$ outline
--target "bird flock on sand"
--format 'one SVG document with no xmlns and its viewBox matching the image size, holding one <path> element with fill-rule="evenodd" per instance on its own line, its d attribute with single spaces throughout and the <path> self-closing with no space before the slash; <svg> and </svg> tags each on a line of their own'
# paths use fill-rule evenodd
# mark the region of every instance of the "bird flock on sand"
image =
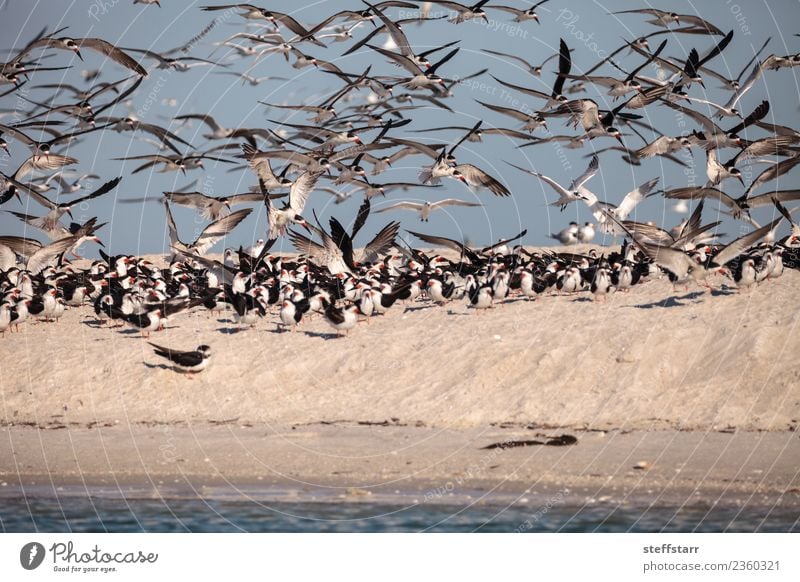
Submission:
<svg viewBox="0 0 800 582">
<path fill-rule="evenodd" d="M 482 0 L 470 6 L 448 1 L 354 1 L 350 7 L 311 23 L 253 4 L 203 5 L 210 22 L 186 43 L 168 51 L 119 46 L 114 39 L 70 37 L 64 29 L 40 32 L 23 47 L 12 48 L 0 64 L 0 146 L 8 155 L 0 178 L 2 215 L 44 233 L 46 239 L 0 236 L 0 333 L 18 331 L 25 322 L 57 322 L 67 308 L 93 308 L 100 326 L 132 326 L 148 337 L 189 310 L 225 311 L 241 331 L 269 321 L 294 332 L 307 317 L 323 316 L 339 337 L 402 302 L 426 301 L 441 305 L 460 300 L 477 314 L 513 296 L 533 300 L 545 295 L 590 292 L 597 300 L 665 275 L 675 285 L 711 285 L 710 275 L 723 275 L 745 292 L 800 265 L 800 229 L 787 206 L 800 199 L 800 190 L 775 188 L 800 162 L 800 130 L 767 121 L 768 99 L 747 111 L 739 105 L 747 92 L 800 64 L 800 55 L 768 54 L 769 39 L 734 73 L 720 72 L 719 57 L 735 38 L 702 17 L 645 7 L 614 13 L 629 29 L 646 19 L 645 35 L 628 39 L 587 71 L 576 71 L 571 61 L 585 43 L 571 48 L 562 38 L 557 49 L 543 55 L 540 44 L 524 43 L 515 55 L 473 46 L 484 36 L 466 31 L 460 40 L 419 52 L 406 34 L 443 19 L 466 30 L 468 21 L 506 21 L 533 28 L 556 15 L 548 0 L 511 7 Z M 457 197 L 423 202 L 398 199 L 372 212 L 372 199 L 413 190 L 426 197 L 446 179 L 461 182 L 478 197 L 512 197 L 502 178 L 461 157 L 460 144 L 488 140 L 498 135 L 525 148 L 551 143 L 569 149 L 593 145 L 586 171 L 566 186 L 530 167 L 509 164 L 509 172 L 523 172 L 531 186 L 540 182 L 559 196 L 551 205 L 586 204 L 594 221 L 570 225 L 552 236 L 565 245 L 591 242 L 597 232 L 620 238 L 622 246 L 580 253 L 529 250 L 519 244 L 526 230 L 482 249 L 416 228 L 401 238 L 399 221 L 386 223 L 370 241 L 359 235 L 364 225 L 379 214 L 413 210 L 424 223 L 437 209 L 483 206 Z M 170 261 L 164 268 L 135 255 L 108 255 L 99 247 L 101 260 L 76 262 L 81 245 L 101 242 L 102 217 L 73 223 L 72 209 L 117 192 L 122 176 L 98 176 L 96 166 L 69 155 L 71 143 L 98 141 L 103 132 L 126 133 L 133 140 L 149 143 L 153 153 L 132 156 L 101 150 L 99 158 L 135 162 L 133 172 L 206 172 L 204 163 L 231 164 L 250 181 L 251 191 L 219 197 L 191 190 L 159 192 L 170 240 Z M 143 94 L 140 84 L 155 68 L 185 73 L 199 67 L 252 86 L 304 81 L 260 74 L 280 66 L 309 70 L 334 89 L 323 98 L 286 103 L 258 102 L 270 115 L 265 127 L 224 127 L 208 113 L 183 114 L 164 123 L 117 113 Z M 617 152 L 631 165 L 645 167 L 651 157 L 682 165 L 681 153 L 700 152 L 707 160 L 705 185 L 659 190 L 659 178 L 651 178 L 620 198 L 591 191 L 602 159 Z M 538 104 L 534 109 L 477 99 L 488 115 L 518 127 L 458 124 L 459 113 L 447 104 L 466 81 L 484 77 Z M 672 229 L 629 219 L 638 202 L 657 194 L 695 207 L 690 216 Z M 227 248 L 219 261 L 208 253 L 257 208 L 265 209 L 269 230 L 250 247 Z M 484 69 L 460 78 L 450 73 L 469 45 L 471 57 L 483 53 L 520 65 L 518 79 L 500 79 Z M 153 344 L 156 353 L 181 372 L 196 373 L 206 368 L 212 350 L 207 344 L 186 352 Z M 330 219 L 325 226 L 313 206 L 332 195 L 337 203 L 356 195 L 364 200 L 352 220 Z M 726 244 L 717 242 L 719 221 L 703 221 L 704 204 L 714 203 L 741 223 L 743 235 Z M 209 223 L 191 242 L 180 236 L 171 211 L 176 205 L 193 209 Z M 644 111 L 667 108 L 688 120 L 690 131 L 660 130 L 647 123 Z M 403 158 L 418 169 L 418 182 L 381 182 L 379 176 Z M 419 107 L 433 108 L 455 124 L 421 128 L 413 114 Z M 206 125 L 208 148 L 201 151 L 178 133 L 192 122 Z M 365 70 L 345 70 L 333 62 L 357 51 L 372 56 Z M 93 52 L 101 57 L 103 66 L 74 78 L 69 70 Z M 714 79 L 730 97 L 724 104 L 706 99 L 705 83 Z M 772 208 L 774 220 L 759 226 L 750 211 L 763 206 Z M 270 250 L 286 236 L 298 253 L 279 257 Z M 740 168 L 744 163 L 764 167 L 748 185 Z M 160 10 L 158 0 L 133 0 L 145 10 Z M 80 191 L 96 179 L 103 183 L 86 195 Z M 563 135 L 554 135 L 547 126 L 563 125 Z M 133 205 L 155 198 L 116 200 Z M 797 97 L 774 93 L 796 105 Z"/>
</svg>

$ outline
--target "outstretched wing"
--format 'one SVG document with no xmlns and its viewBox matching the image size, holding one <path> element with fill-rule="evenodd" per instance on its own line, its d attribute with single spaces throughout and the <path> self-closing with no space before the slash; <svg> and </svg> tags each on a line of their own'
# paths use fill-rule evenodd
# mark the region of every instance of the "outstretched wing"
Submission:
<svg viewBox="0 0 800 582">
<path fill-rule="evenodd" d="M 378 233 L 364 248 L 361 254 L 361 262 L 370 263 L 374 263 L 378 261 L 381 256 L 388 252 L 391 247 L 395 244 L 395 240 L 401 224 L 397 222 L 391 222 L 382 229 Z"/>
<path fill-rule="evenodd" d="M 29 259 L 26 266 L 27 270 L 36 275 L 46 268 L 54 264 L 59 257 L 77 242 L 78 237 L 74 236 L 70 236 L 56 241 L 39 249 Z"/>
<path fill-rule="evenodd" d="M 239 210 L 208 225 L 191 246 L 195 249 L 198 254 L 203 255 L 216 243 L 223 238 L 244 220 L 253 210 L 248 208 L 248 209 Z"/>
</svg>

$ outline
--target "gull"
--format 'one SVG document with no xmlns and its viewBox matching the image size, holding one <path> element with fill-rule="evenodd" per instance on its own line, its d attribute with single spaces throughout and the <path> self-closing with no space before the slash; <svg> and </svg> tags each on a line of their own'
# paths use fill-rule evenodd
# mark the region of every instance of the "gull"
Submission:
<svg viewBox="0 0 800 582">
<path fill-rule="evenodd" d="M 461 164 L 451 165 L 443 160 L 439 160 L 433 166 L 424 168 L 420 174 L 420 181 L 424 184 L 438 184 L 440 178 L 445 177 L 453 178 L 461 181 L 473 188 L 487 188 L 497 196 L 509 196 L 510 192 L 503 184 L 481 169 L 471 164 Z"/>
<path fill-rule="evenodd" d="M 265 202 L 267 209 L 267 216 L 269 227 L 269 240 L 273 240 L 285 234 L 290 226 L 295 222 L 307 228 L 308 224 L 301 215 L 306 205 L 309 196 L 323 172 L 306 171 L 293 182 L 290 188 L 288 201 L 280 210 L 272 206 L 269 196 L 265 196 Z M 267 190 L 265 184 L 260 180 L 261 189 L 264 194 Z"/>
<path fill-rule="evenodd" d="M 599 170 L 599 158 L 594 154 L 585 172 L 581 175 L 573 180 L 569 187 L 565 188 L 559 184 L 553 179 L 538 172 L 526 169 L 507 162 L 511 166 L 526 173 L 534 176 L 540 179 L 549 185 L 559 195 L 559 199 L 549 205 L 556 206 L 560 206 L 562 212 L 569 203 L 579 200 L 584 200 L 589 197 L 594 197 L 596 200 L 596 196 L 584 186 L 590 179 L 596 175 Z"/>
<path fill-rule="evenodd" d="M 377 34 L 389 33 L 391 42 L 384 49 L 396 49 L 421 67 L 426 67 L 430 66 L 427 56 L 453 44 L 452 43 L 416 54 L 413 51 L 407 38 L 402 30 L 403 25 L 411 23 L 419 24 L 424 21 L 445 19 L 446 16 L 430 18 L 425 17 L 421 14 L 417 17 L 393 21 L 375 6 L 370 9 L 381 19 L 383 25 L 378 27 L 365 37 L 352 45 L 342 56 L 346 56 L 358 50 L 372 40 Z"/>
<path fill-rule="evenodd" d="M 318 40 L 329 38 L 333 39 L 333 42 L 343 42 L 352 38 L 352 31 L 359 27 L 363 24 L 363 21 L 353 23 L 349 28 L 342 26 L 333 28 L 332 32 L 316 36 Z"/>
<path fill-rule="evenodd" d="M 476 207 L 483 206 L 483 204 L 474 202 L 470 202 L 458 199 L 451 198 L 435 202 L 428 202 L 420 203 L 408 201 L 403 201 L 395 203 L 375 211 L 376 213 L 380 213 L 397 210 L 404 209 L 415 211 L 419 214 L 420 221 L 427 222 L 431 213 L 439 209 L 449 206 Z"/>
<path fill-rule="evenodd" d="M 549 238 L 557 240 L 563 245 L 568 246 L 577 244 L 578 240 L 578 234 L 580 229 L 579 224 L 573 221 L 569 223 L 568 227 L 555 234 L 551 234 Z"/>
<path fill-rule="evenodd" d="M 251 169 L 257 176 L 262 183 L 264 188 L 268 190 L 287 187 L 292 185 L 291 181 L 282 176 L 279 179 L 274 173 L 267 157 L 257 157 L 256 154 L 260 153 L 257 149 L 249 144 L 242 144 L 243 155 L 247 161 Z"/>
<path fill-rule="evenodd" d="M 126 131 L 136 132 L 139 131 L 148 133 L 158 138 L 160 150 L 165 146 L 172 150 L 176 155 L 180 155 L 180 153 L 172 141 L 176 141 L 188 147 L 193 147 L 191 144 L 165 128 L 154 124 L 146 123 L 129 116 L 124 118 L 114 118 L 110 117 L 100 118 L 96 120 L 108 123 L 110 128 L 119 133 Z"/>
<path fill-rule="evenodd" d="M 334 108 L 335 103 L 347 95 L 353 89 L 361 84 L 367 77 L 372 66 L 370 66 L 358 77 L 353 82 L 345 77 L 346 84 L 344 88 L 336 92 L 317 106 L 311 105 L 278 105 L 260 101 L 258 102 L 268 106 L 277 108 L 312 112 L 316 114 L 311 120 L 314 123 L 321 123 L 335 117 L 337 114 Z"/>
<path fill-rule="evenodd" d="M 621 134 L 618 129 L 612 126 L 613 119 L 618 115 L 621 110 L 627 106 L 628 102 L 623 103 L 611 111 L 607 112 L 601 117 L 598 104 L 593 99 L 579 99 L 565 102 L 555 109 L 547 112 L 546 115 L 558 116 L 568 115 L 573 126 L 581 125 L 586 135 L 590 139 L 604 135 L 613 137 L 622 143 Z"/>
<path fill-rule="evenodd" d="M 113 92 L 117 94 L 117 98 L 106 104 L 99 106 L 98 113 L 117 103 L 120 98 L 119 93 L 118 86 L 134 78 L 141 80 L 141 77 L 131 76 L 112 83 L 104 83 L 87 95 L 82 95 L 77 103 L 56 106 L 51 103 L 42 103 L 23 97 L 25 101 L 44 108 L 44 111 L 28 117 L 26 121 L 31 121 L 40 117 L 57 113 L 80 120 L 89 120 L 90 126 L 95 114 L 92 105 L 92 101 L 104 93 L 109 92 Z M 124 94 L 129 96 L 131 87 L 135 90 L 139 85 L 134 82 Z"/>
<path fill-rule="evenodd" d="M 626 194 L 618 206 L 605 202 L 601 202 L 594 193 L 585 190 L 579 194 L 589 208 L 604 233 L 615 235 L 624 235 L 625 233 L 617 227 L 618 222 L 624 221 L 641 201 L 655 194 L 652 190 L 660 178 L 656 177 L 648 181 Z M 607 220 L 609 214 L 617 220 L 611 221 Z"/>
</svg>

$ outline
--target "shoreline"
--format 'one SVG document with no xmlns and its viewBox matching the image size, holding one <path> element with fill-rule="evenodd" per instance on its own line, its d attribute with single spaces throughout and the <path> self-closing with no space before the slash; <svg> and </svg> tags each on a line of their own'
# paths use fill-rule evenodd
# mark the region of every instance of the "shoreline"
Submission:
<svg viewBox="0 0 800 582">
<path fill-rule="evenodd" d="M 281 502 L 362 502 L 396 504 L 501 504 L 512 503 L 580 505 L 604 504 L 682 506 L 768 506 L 800 516 L 800 434 L 793 431 L 772 432 L 626 431 L 544 430 L 490 427 L 456 430 L 402 426 L 315 425 L 303 427 L 230 424 L 226 426 L 73 428 L 52 431 L 7 426 L 0 431 L 0 498 L 77 496 L 175 499 L 192 498 Z M 576 436 L 577 444 L 566 446 L 540 445 L 486 450 L 487 445 L 550 438 L 564 434 Z"/>
</svg>

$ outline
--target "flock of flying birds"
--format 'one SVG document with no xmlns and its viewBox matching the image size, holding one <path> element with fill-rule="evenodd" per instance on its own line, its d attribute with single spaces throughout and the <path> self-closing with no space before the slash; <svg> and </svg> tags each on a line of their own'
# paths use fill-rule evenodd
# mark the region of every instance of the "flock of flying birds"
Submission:
<svg viewBox="0 0 800 582">
<path fill-rule="evenodd" d="M 294 331 L 303 320 L 320 313 L 339 335 L 405 301 L 427 300 L 440 305 L 463 300 L 478 313 L 514 295 L 532 300 L 543 294 L 591 292 L 597 300 L 664 274 L 675 284 L 707 284 L 710 273 L 723 273 L 746 291 L 789 268 L 800 269 L 800 228 L 785 205 L 800 199 L 800 190 L 775 190 L 775 183 L 800 164 L 800 131 L 765 121 L 771 105 L 766 99 L 750 112 L 736 108 L 744 95 L 760 82 L 800 64 L 800 55 L 764 55 L 769 38 L 733 80 L 714 70 L 715 60 L 734 38 L 701 17 L 649 8 L 622 11 L 615 18 L 647 17 L 653 31 L 624 43 L 582 75 L 572 68 L 572 49 L 563 39 L 554 55 L 509 54 L 482 48 L 483 52 L 522 66 L 515 82 L 491 76 L 495 82 L 537 103 L 536 111 L 479 100 L 480 106 L 519 127 L 473 126 L 411 127 L 414 108 L 427 107 L 457 118 L 448 102 L 466 79 L 488 76 L 486 68 L 461 79 L 447 78 L 447 70 L 460 58 L 461 40 L 418 53 L 405 31 L 445 17 L 455 26 L 470 20 L 508 19 L 522 26 L 535 26 L 548 0 L 525 6 L 389 0 L 372 4 L 364 0 L 309 26 L 291 16 L 247 3 L 201 7 L 213 20 L 188 42 L 167 52 L 117 46 L 111 39 L 63 37 L 65 30 L 44 31 L 0 65 L 0 147 L 19 163 L 15 171 L 0 174 L 2 213 L 43 232 L 51 242 L 16 236 L 0 236 L 0 332 L 15 331 L 28 320 L 58 321 L 66 308 L 92 304 L 101 322 L 135 326 L 147 337 L 180 313 L 195 309 L 226 310 L 240 327 L 254 326 L 272 312 L 280 327 Z M 482 249 L 429 233 L 407 231 L 427 246 L 448 249 L 443 253 L 416 249 L 399 238 L 400 222 L 388 222 L 371 241 L 358 236 L 366 222 L 380 213 L 411 210 L 423 221 L 446 206 L 482 206 L 456 197 L 423 203 L 399 200 L 372 212 L 371 199 L 398 191 L 433 192 L 445 179 L 459 181 L 478 195 L 511 197 L 501 178 L 457 157 L 460 145 L 497 135 L 519 142 L 519 148 L 552 143 L 571 149 L 596 144 L 586 171 L 566 186 L 532 169 L 511 165 L 548 185 L 558 196 L 552 205 L 586 204 L 594 220 L 551 235 L 566 245 L 591 241 L 597 231 L 624 239 L 621 250 L 606 253 L 532 252 L 516 243 L 527 231 Z M 86 164 L 69 154 L 70 143 L 97 139 L 101 132 L 123 132 L 152 146 L 152 154 L 111 158 L 136 162 L 135 172 L 204 171 L 204 162 L 239 164 L 253 185 L 249 192 L 221 197 L 189 190 L 162 192 L 172 259 L 163 269 L 136 255 L 106 255 L 84 268 L 70 261 L 84 243 L 101 243 L 97 216 L 83 223 L 67 222 L 73 208 L 115 191 L 123 178 L 112 178 L 90 193 L 59 202 L 99 176 L 75 170 Z M 272 114 L 307 117 L 304 123 L 270 120 L 266 128 L 225 128 L 207 113 L 179 115 L 167 127 L 115 111 L 141 96 L 140 84 L 153 68 L 184 72 L 203 66 L 254 86 L 281 78 L 255 75 L 273 59 L 284 60 L 295 69 L 311 68 L 336 89 L 323 99 L 298 103 L 263 103 Z M 706 185 L 657 191 L 658 178 L 647 181 L 613 204 L 589 189 L 603 157 L 620 150 L 625 161 L 638 166 L 656 156 L 680 165 L 683 149 L 706 154 Z M 659 193 L 669 199 L 697 202 L 690 217 L 672 230 L 628 219 L 639 201 Z M 46 66 L 63 50 L 82 60 L 90 50 L 104 56 L 102 72 L 124 77 L 102 82 L 100 70 L 84 71 L 82 85 L 44 83 L 48 71 L 63 71 L 71 66 Z M 266 210 L 269 231 L 251 247 L 225 250 L 222 262 L 207 254 L 261 204 Z M 334 216 L 325 228 L 308 202 L 326 192 L 340 202 L 356 194 L 364 198 L 349 230 Z M 703 207 L 710 200 L 753 229 L 724 246 L 716 242 L 718 222 L 703 223 Z M 681 135 L 663 134 L 645 121 L 645 108 L 669 108 L 695 122 L 692 132 Z M 157 353 L 183 372 L 198 372 L 209 364 L 210 346 L 181 352 L 153 344 Z M 170 209 L 175 205 L 193 208 L 210 222 L 194 241 L 181 240 Z M 365 71 L 348 71 L 311 53 L 334 52 L 340 43 L 349 45 L 342 55 L 361 51 L 375 56 Z M 381 182 L 379 176 L 405 157 L 419 165 L 418 182 Z M 203 58 L 191 55 L 223 21 L 238 29 Z M 177 133 L 190 122 L 204 123 L 212 148 L 200 151 Z M 704 80 L 715 78 L 731 96 L 723 105 L 706 99 Z M 774 206 L 776 219 L 762 226 L 753 221 L 751 209 Z M 280 257 L 270 251 L 280 237 L 288 237 L 299 253 Z M 744 163 L 765 167 L 747 186 L 739 167 Z M 553 135 L 547 127 L 566 120 L 564 135 Z M 790 234 L 779 240 L 775 233 L 785 218 Z M 745 188 L 741 196 L 727 193 L 737 179 Z M 643 144 L 635 146 L 620 128 L 638 135 Z M 534 89 L 543 86 L 552 73 L 552 91 Z M 435 140 L 420 141 L 416 134 L 434 134 Z M 668 54 L 688 44 L 689 54 Z M 31 100 L 25 87 L 43 97 Z M 133 0 L 142 4 L 159 4 L 158 0 Z"/>
</svg>

